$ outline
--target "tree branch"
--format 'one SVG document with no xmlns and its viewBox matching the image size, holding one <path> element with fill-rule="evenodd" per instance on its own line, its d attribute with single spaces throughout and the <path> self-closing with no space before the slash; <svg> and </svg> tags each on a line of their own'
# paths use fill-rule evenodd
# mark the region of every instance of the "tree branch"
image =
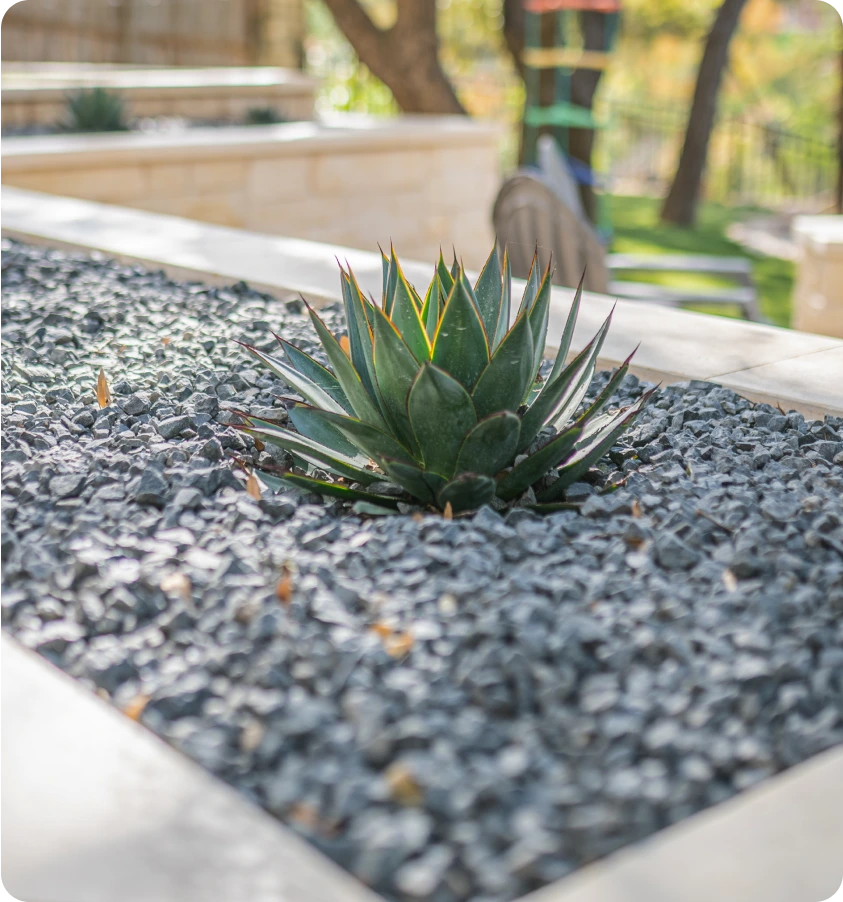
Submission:
<svg viewBox="0 0 843 902">
<path fill-rule="evenodd" d="M 370 61 L 382 53 L 384 40 L 386 33 L 375 25 L 357 0 L 324 0 L 335 20 L 337 25 L 349 41 L 359 57 L 368 67 L 374 71 L 374 67 Z"/>
<path fill-rule="evenodd" d="M 398 104 L 406 113 L 461 114 L 465 113 L 439 61 L 435 0 L 397 0 L 397 20 L 391 29 L 383 30 L 375 25 L 357 0 L 325 0 L 337 24 L 351 44 L 361 61 L 390 88 Z"/>
<path fill-rule="evenodd" d="M 436 34 L 436 5 L 435 0 L 396 0 L 396 6 L 397 10 L 396 23 L 397 30 L 402 31 L 409 27 L 418 28 Z"/>
<path fill-rule="evenodd" d="M 525 76 L 522 58 L 525 40 L 525 29 L 524 12 L 522 0 L 503 0 L 503 34 L 508 49 L 518 71 L 522 78 Z"/>
</svg>

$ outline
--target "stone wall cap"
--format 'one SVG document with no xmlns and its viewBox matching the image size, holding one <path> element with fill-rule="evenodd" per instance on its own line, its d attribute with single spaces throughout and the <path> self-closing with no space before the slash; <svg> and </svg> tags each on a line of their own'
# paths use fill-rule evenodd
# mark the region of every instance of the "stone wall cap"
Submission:
<svg viewBox="0 0 843 902">
<path fill-rule="evenodd" d="M 801 215 L 794 218 L 791 228 L 794 239 L 800 247 L 812 253 L 837 259 L 843 259 L 843 215 Z"/>
<path fill-rule="evenodd" d="M 90 166 L 94 159 L 114 165 L 136 161 L 150 163 L 163 159 L 233 156 L 239 157 L 299 154 L 304 149 L 320 152 L 335 152 L 342 145 L 349 149 L 387 149 L 410 144 L 420 147 L 447 144 L 485 144 L 501 135 L 501 127 L 495 123 L 481 122 L 461 116 L 402 116 L 391 120 L 352 114 L 333 114 L 316 121 L 304 121 L 261 126 L 233 126 L 221 128 L 193 128 L 178 132 L 74 134 L 9 137 L 2 141 L 3 166 L 18 172 L 54 167 L 56 155 L 62 155 L 62 168 L 72 168 L 74 164 Z"/>
<path fill-rule="evenodd" d="M 175 217 L 4 187 L 2 193 L 4 234 L 45 244 L 101 251 L 123 260 L 133 260 L 166 270 L 176 277 L 198 278 L 218 285 L 243 279 L 259 289 L 301 291 L 310 299 L 337 302 L 340 296 L 336 259 L 348 260 L 363 290 L 378 295 L 382 280 L 380 254 L 309 241 L 255 233 Z M 672 382 L 699 379 L 720 383 L 756 400 L 797 409 L 809 416 L 843 415 L 843 343 L 841 339 L 658 306 L 644 301 L 619 300 L 600 361 L 602 367 L 617 366 L 638 342 L 642 343 L 631 370 L 647 380 Z M 615 301 L 608 296 L 585 294 L 571 350 L 579 351 L 607 316 Z M 571 288 L 553 288 L 548 351 L 561 334 L 572 297 Z M 424 287 L 430 279 L 430 263 L 404 262 L 406 277 Z"/>
<path fill-rule="evenodd" d="M 318 86 L 320 82 L 318 78 L 296 70 L 274 67 L 200 67 L 178 68 L 156 67 L 111 67 L 101 68 L 95 65 L 71 67 L 26 67 L 4 63 L 0 79 L 1 89 L 15 95 L 19 92 L 66 91 L 76 88 L 99 86 L 115 90 L 128 90 L 144 88 L 168 89 L 261 86 L 298 86 L 310 88 Z"/>
</svg>

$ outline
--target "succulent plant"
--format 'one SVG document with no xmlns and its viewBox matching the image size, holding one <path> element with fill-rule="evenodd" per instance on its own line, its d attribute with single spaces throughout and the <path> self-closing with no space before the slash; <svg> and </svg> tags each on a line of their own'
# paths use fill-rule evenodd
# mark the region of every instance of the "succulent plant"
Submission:
<svg viewBox="0 0 843 902">
<path fill-rule="evenodd" d="M 262 478 L 273 488 L 284 484 L 362 504 L 357 509 L 373 511 L 372 505 L 396 510 L 402 501 L 459 513 L 488 504 L 527 503 L 538 509 L 555 509 L 563 502 L 565 489 L 601 458 L 629 426 L 649 395 L 625 409 L 607 413 L 605 407 L 630 366 L 631 354 L 592 403 L 578 415 L 612 318 L 611 314 L 585 348 L 566 364 L 582 295 L 582 281 L 577 289 L 553 366 L 544 380 L 539 376 L 548 325 L 551 290 L 551 268 L 541 274 L 535 257 L 521 302 L 510 325 L 511 281 L 509 259 L 495 248 L 473 287 L 457 260 L 449 270 L 441 256 L 424 298 L 408 282 L 393 251 L 383 261 L 383 297 L 381 306 L 364 297 L 351 271 L 340 267 L 348 336 L 336 337 L 312 308 L 307 308 L 333 372 L 276 334 L 286 359 L 275 358 L 251 345 L 243 345 L 305 400 L 291 405 L 288 416 L 296 430 L 238 411 L 244 422 L 240 428 L 263 442 L 274 443 L 294 456 L 296 468 L 262 467 Z M 398 484 L 404 496 L 383 483 Z"/>
<path fill-rule="evenodd" d="M 82 89 L 70 95 L 67 99 L 67 111 L 68 117 L 64 127 L 69 131 L 88 132 L 123 131 L 128 129 L 123 101 L 120 96 L 101 87 L 96 87 L 89 89 Z"/>
<path fill-rule="evenodd" d="M 270 106 L 255 106 L 248 109 L 244 118 L 245 125 L 265 125 L 282 123 L 287 121 L 285 117 L 274 107 Z"/>
</svg>

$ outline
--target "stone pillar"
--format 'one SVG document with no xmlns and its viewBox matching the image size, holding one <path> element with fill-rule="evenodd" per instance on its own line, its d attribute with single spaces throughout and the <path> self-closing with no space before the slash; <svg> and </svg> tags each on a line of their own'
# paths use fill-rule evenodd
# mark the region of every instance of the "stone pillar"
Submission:
<svg viewBox="0 0 843 902">
<path fill-rule="evenodd" d="M 843 216 L 828 215 L 824 216 L 799 216 L 794 219 L 792 233 L 800 252 L 793 298 L 793 327 L 798 330 L 839 337 L 843 337 Z"/>
</svg>

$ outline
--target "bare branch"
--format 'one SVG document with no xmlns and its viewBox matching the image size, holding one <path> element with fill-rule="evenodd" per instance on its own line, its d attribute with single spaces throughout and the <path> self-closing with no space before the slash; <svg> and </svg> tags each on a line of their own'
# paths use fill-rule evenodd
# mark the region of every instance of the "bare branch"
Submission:
<svg viewBox="0 0 843 902">
<path fill-rule="evenodd" d="M 374 69 L 369 59 L 383 52 L 383 43 L 386 33 L 376 26 L 357 0 L 324 0 L 331 12 L 338 26 L 349 41 L 361 60 L 370 68 Z"/>
<path fill-rule="evenodd" d="M 325 0 L 337 24 L 351 44 L 361 61 L 382 81 L 391 89 L 396 100 L 405 112 L 443 114 L 464 114 L 463 109 L 439 61 L 435 0 L 397 0 L 397 17 L 395 25 L 387 30 L 379 28 L 375 25 L 357 0 Z"/>
</svg>

